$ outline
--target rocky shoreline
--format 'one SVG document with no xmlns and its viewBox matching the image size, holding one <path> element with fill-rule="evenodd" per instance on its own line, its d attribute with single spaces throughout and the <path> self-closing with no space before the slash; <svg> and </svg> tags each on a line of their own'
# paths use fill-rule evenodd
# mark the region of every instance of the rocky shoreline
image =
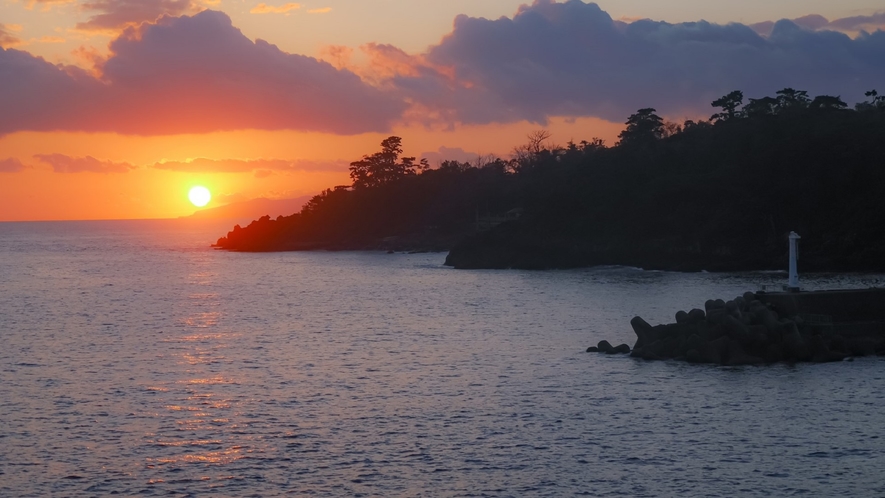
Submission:
<svg viewBox="0 0 885 498">
<path fill-rule="evenodd" d="M 614 348 L 606 340 L 587 350 L 611 354 L 628 353 L 633 357 L 649 360 L 671 360 L 728 366 L 755 365 L 779 363 L 814 362 L 818 363 L 840 361 L 856 356 L 885 355 L 885 325 L 880 321 L 869 321 L 853 323 L 831 321 L 828 315 L 792 314 L 783 309 L 781 316 L 765 295 L 748 292 L 730 301 L 708 300 L 703 309 L 676 312 L 676 323 L 653 326 L 638 316 L 631 320 L 631 325 L 638 338 L 632 349 L 623 345 Z M 884 295 L 881 290 L 855 291 L 855 294 L 873 295 L 875 300 Z"/>
</svg>

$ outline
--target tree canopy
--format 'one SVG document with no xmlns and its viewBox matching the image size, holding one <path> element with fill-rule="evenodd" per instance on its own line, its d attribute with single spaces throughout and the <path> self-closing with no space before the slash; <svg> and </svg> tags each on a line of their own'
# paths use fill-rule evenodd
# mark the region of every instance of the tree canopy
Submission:
<svg viewBox="0 0 885 498">
<path fill-rule="evenodd" d="M 364 188 L 381 186 L 416 174 L 430 166 L 424 158 L 416 163 L 416 157 L 398 157 L 403 153 L 401 137 L 391 136 L 381 142 L 382 150 L 371 155 L 366 155 L 360 160 L 352 162 L 349 169 L 354 188 Z"/>
<path fill-rule="evenodd" d="M 656 109 L 652 108 L 642 108 L 630 116 L 626 122 L 626 128 L 619 134 L 620 144 L 626 147 L 644 147 L 652 144 L 663 136 L 664 124 L 662 118 L 656 114 Z"/>
<path fill-rule="evenodd" d="M 782 269 L 786 246 L 784 235 L 792 230 L 803 235 L 803 268 L 827 270 L 885 270 L 885 205 L 881 202 L 885 173 L 885 99 L 873 90 L 866 93 L 867 100 L 850 109 L 839 95 L 810 97 L 804 91 L 786 88 L 772 97 L 751 98 L 745 105 L 742 92 L 732 92 L 713 102 L 721 115 L 711 121 L 665 122 L 652 107 L 640 109 L 629 117 L 617 145 L 607 146 L 602 140 L 570 141 L 563 148 L 554 144 L 545 130 L 535 132 L 506 159 L 490 156 L 470 162 L 444 161 L 435 169 L 402 155 L 402 139 L 389 136 L 379 151 L 351 164 L 352 186 L 340 186 L 317 195 L 299 213 L 273 220 L 265 217 L 218 240 L 218 247 L 247 251 L 325 249 L 451 249 L 450 263 L 460 267 L 500 267 L 541 268 L 612 264 L 681 270 Z M 505 216 L 513 211 L 521 213 L 518 220 Z"/>
</svg>

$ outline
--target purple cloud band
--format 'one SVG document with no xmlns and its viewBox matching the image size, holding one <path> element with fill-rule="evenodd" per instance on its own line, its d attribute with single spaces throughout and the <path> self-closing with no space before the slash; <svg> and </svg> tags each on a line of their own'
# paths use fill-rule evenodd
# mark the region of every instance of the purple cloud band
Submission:
<svg viewBox="0 0 885 498">
<path fill-rule="evenodd" d="M 288 54 L 261 40 L 252 42 L 231 24 L 230 18 L 221 12 L 205 11 L 190 17 L 163 17 L 155 23 L 128 29 L 110 44 L 111 57 L 100 66 L 100 80 L 80 68 L 55 66 L 28 53 L 10 49 L 0 51 L 0 135 L 21 130 L 47 131 L 68 130 L 149 135 L 205 132 L 242 129 L 294 129 L 349 134 L 387 130 L 407 107 L 402 99 L 366 84 L 357 75 L 310 57 Z"/>
<path fill-rule="evenodd" d="M 596 5 L 574 0 L 558 3 L 548 0 L 537 0 L 510 18 L 491 20 L 458 16 L 452 32 L 422 55 L 409 55 L 393 46 L 369 45 L 374 66 L 382 69 L 370 83 L 349 70 L 340 70 L 315 58 L 285 53 L 267 42 L 248 40 L 221 12 L 207 11 L 191 16 L 167 17 L 127 29 L 110 44 L 111 56 L 97 67 L 100 78 L 78 68 L 56 66 L 20 50 L 0 50 L 0 135 L 23 130 L 105 131 L 141 135 L 192 133 L 242 129 L 285 129 L 350 134 L 387 131 L 400 121 L 482 124 L 527 120 L 541 124 L 555 116 L 574 117 L 591 116 L 621 122 L 636 109 L 648 106 L 673 117 L 709 115 L 711 101 L 737 88 L 750 97 L 762 97 L 785 87 L 801 88 L 813 95 L 837 95 L 849 103 L 864 99 L 862 94 L 885 81 L 885 31 L 850 36 L 826 28 L 846 29 L 878 23 L 879 15 L 833 21 L 814 16 L 774 23 L 768 37 L 743 24 L 718 25 L 704 22 L 674 24 L 645 20 L 628 23 L 614 20 Z M 165 9 L 186 8 L 182 0 L 157 0 L 144 5 Z M 91 4 L 123 5 L 126 1 L 94 0 Z"/>
<path fill-rule="evenodd" d="M 282 171 L 316 172 L 332 172 L 347 171 L 348 163 L 344 161 L 319 161 L 299 160 L 293 161 L 277 159 L 256 159 L 252 160 L 224 159 L 220 160 L 201 158 L 186 162 L 180 161 L 171 161 L 156 163 L 153 167 L 157 169 L 182 172 L 200 172 L 233 173 Z M 267 176 L 267 173 L 262 173 L 258 176 Z"/>
<path fill-rule="evenodd" d="M 879 31 L 854 38 L 832 31 L 813 32 L 787 20 L 776 23 L 769 38 L 764 38 L 747 26 L 739 24 L 718 25 L 705 22 L 673 24 L 644 20 L 628 24 L 614 20 L 596 5 L 573 0 L 564 3 L 536 0 L 532 6 L 523 6 L 514 18 L 491 20 L 461 16 L 456 19 L 453 32 L 426 54 L 427 68 L 422 74 L 397 76 L 392 81 L 409 98 L 460 122 L 480 124 L 526 120 L 543 123 L 553 116 L 595 116 L 619 122 L 638 108 L 651 107 L 670 115 L 710 113 L 710 101 L 738 88 L 750 97 L 769 95 L 784 87 L 798 87 L 814 94 L 841 95 L 847 102 L 863 98 L 863 93 L 885 80 L 885 32 Z M 446 68 L 446 72 L 432 72 L 433 68 Z"/>
<path fill-rule="evenodd" d="M 90 156 L 80 158 L 59 154 L 39 154 L 34 156 L 34 158 L 52 167 L 54 172 L 59 173 L 80 173 L 84 172 L 99 173 L 125 173 L 135 168 L 131 164 L 125 163 L 117 163 L 110 161 L 102 161 Z"/>
</svg>

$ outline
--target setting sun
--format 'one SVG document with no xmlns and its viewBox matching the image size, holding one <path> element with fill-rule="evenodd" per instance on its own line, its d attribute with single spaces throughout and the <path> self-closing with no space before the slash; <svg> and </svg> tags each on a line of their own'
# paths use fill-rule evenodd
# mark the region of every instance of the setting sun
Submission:
<svg viewBox="0 0 885 498">
<path fill-rule="evenodd" d="M 205 187 L 201 186 L 196 186 L 191 188 L 189 192 L 188 197 L 191 203 L 198 207 L 204 207 L 210 202 L 211 198 L 211 194 L 209 190 Z"/>
</svg>

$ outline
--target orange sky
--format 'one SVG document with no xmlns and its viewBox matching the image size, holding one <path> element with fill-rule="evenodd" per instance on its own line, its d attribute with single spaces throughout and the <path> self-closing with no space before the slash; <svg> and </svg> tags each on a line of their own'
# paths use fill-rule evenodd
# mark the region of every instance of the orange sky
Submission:
<svg viewBox="0 0 885 498">
<path fill-rule="evenodd" d="M 456 70 L 460 36 L 494 25 L 452 21 L 458 13 L 495 18 L 533 10 L 544 14 L 550 23 L 561 23 L 555 2 L 544 0 L 529 8 L 514 0 L 454 1 L 444 7 L 412 1 L 299 3 L 216 0 L 110 0 L 92 3 L 76 0 L 0 0 L 0 44 L 6 51 L 0 67 L 8 79 L 0 91 L 0 149 L 0 221 L 31 220 L 157 218 L 185 216 L 195 211 L 185 195 L 190 187 L 203 184 L 214 193 L 213 206 L 237 200 L 299 197 L 349 182 L 347 164 L 377 150 L 379 142 L 390 135 L 402 136 L 407 155 L 425 155 L 446 146 L 453 155 L 492 154 L 504 157 L 532 131 L 546 127 L 558 144 L 600 137 L 613 144 L 628 112 L 604 95 L 587 104 L 555 95 L 507 95 L 510 78 L 498 93 L 475 91 L 497 76 L 471 73 L 469 66 Z M 614 19 L 655 15 L 673 22 L 698 19 L 759 21 L 822 12 L 830 16 L 863 15 L 870 27 L 877 7 L 866 0 L 852 0 L 836 12 L 829 3 L 790 3 L 744 15 L 708 9 L 711 2 L 678 1 L 665 14 L 654 1 L 600 2 Z M 666 115 L 673 120 L 703 116 L 697 107 L 674 105 Z M 524 73 L 536 64 L 518 58 L 506 68 Z M 545 71 L 537 77 L 565 81 L 569 76 Z M 206 8 L 218 11 L 218 15 L 189 17 Z M 633 109 L 656 103 L 650 94 L 647 102 L 637 102 Z M 582 7 L 589 15 L 607 16 Z"/>
</svg>

